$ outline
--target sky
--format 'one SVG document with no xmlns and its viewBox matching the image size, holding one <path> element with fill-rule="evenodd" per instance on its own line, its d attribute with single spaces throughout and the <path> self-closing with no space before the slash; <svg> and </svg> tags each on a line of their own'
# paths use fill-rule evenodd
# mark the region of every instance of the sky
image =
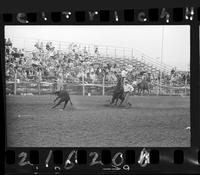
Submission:
<svg viewBox="0 0 200 175">
<path fill-rule="evenodd" d="M 16 47 L 21 44 L 26 47 L 34 40 L 47 40 L 67 42 L 71 42 L 87 44 L 93 44 L 99 46 L 118 47 L 117 52 L 122 52 L 123 48 L 129 49 L 138 50 L 143 53 L 155 59 L 160 62 L 162 62 L 171 66 L 174 66 L 181 70 L 189 70 L 190 60 L 190 25 L 169 25 L 165 26 L 157 25 L 144 25 L 146 26 L 138 25 L 91 25 L 89 26 L 85 25 L 47 26 L 33 26 L 29 25 L 25 26 L 22 25 L 18 26 L 14 26 L 5 26 L 5 38 L 10 38 L 13 43 Z"/>
</svg>

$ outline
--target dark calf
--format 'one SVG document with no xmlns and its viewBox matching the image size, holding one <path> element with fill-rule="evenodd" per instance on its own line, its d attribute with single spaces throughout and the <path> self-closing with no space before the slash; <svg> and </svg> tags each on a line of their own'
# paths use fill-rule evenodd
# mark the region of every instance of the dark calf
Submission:
<svg viewBox="0 0 200 175">
<path fill-rule="evenodd" d="M 71 107 L 73 105 L 70 98 L 69 94 L 66 90 L 62 90 L 60 91 L 56 91 L 55 94 L 57 97 L 54 101 L 54 103 L 59 99 L 60 99 L 58 103 L 52 107 L 52 109 L 56 107 L 62 103 L 62 102 L 66 102 L 64 104 L 63 110 L 64 110 L 69 100 L 71 104 Z"/>
</svg>

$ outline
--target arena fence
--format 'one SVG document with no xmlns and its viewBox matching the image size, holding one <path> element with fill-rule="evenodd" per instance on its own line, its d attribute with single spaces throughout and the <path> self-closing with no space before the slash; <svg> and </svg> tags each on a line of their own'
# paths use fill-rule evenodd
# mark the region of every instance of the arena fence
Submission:
<svg viewBox="0 0 200 175">
<path fill-rule="evenodd" d="M 171 95 L 169 96 L 176 95 L 180 95 L 189 96 L 190 94 L 190 86 L 187 84 L 185 84 L 185 85 L 181 87 L 177 87 L 169 85 L 163 85 L 158 83 L 154 83 L 153 86 L 155 92 L 156 90 L 156 94 L 159 95 Z"/>
<path fill-rule="evenodd" d="M 42 82 L 24 82 L 26 81 L 21 82 L 17 82 L 9 81 L 10 82 L 6 82 L 6 92 L 7 94 L 22 95 L 44 95 L 51 94 L 57 90 L 56 86 L 58 85 L 56 83 Z M 64 89 L 68 90 L 70 94 L 77 95 L 89 95 L 87 96 L 96 95 L 111 95 L 113 91 L 113 89 L 115 85 L 104 85 L 104 86 L 100 84 L 84 84 L 84 85 L 80 83 L 81 84 L 68 83 L 64 83 L 63 85 Z"/>
<path fill-rule="evenodd" d="M 44 95 L 51 94 L 57 90 L 58 90 L 58 87 L 56 82 L 48 81 L 37 81 L 33 80 L 27 81 L 21 81 L 18 79 L 13 80 L 15 81 L 6 81 L 6 93 L 8 94 L 21 95 Z M 85 83 L 83 78 L 82 82 L 72 83 L 63 83 L 62 85 L 64 89 L 68 90 L 70 94 L 77 95 L 81 95 L 85 96 L 86 95 L 90 96 L 93 95 L 112 95 L 114 88 L 116 84 L 109 84 L 105 82 L 105 78 L 101 83 L 96 84 L 92 83 Z M 190 95 L 190 85 L 186 83 L 185 85 L 180 87 L 181 86 L 177 87 L 170 85 L 163 85 L 157 82 L 158 83 L 152 83 L 152 88 L 149 95 L 166 95 L 170 96 L 175 95 L 182 95 L 186 96 Z M 132 95 L 138 95 L 138 92 L 136 88 Z M 146 91 L 144 95 L 148 95 Z"/>
</svg>

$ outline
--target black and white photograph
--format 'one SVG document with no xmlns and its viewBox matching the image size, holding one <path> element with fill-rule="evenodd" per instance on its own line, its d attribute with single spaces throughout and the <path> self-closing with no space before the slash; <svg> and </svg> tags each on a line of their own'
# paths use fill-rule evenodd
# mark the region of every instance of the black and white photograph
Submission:
<svg viewBox="0 0 200 175">
<path fill-rule="evenodd" d="M 8 147 L 191 147 L 190 107 L 190 25 L 84 25 L 5 25 L 5 75 L 6 109 L 6 130 Z"/>
</svg>

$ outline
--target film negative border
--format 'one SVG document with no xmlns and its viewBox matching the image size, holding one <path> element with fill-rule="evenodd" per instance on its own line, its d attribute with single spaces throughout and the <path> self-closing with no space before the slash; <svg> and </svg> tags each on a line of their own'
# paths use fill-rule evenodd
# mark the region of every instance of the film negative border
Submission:
<svg viewBox="0 0 200 175">
<path fill-rule="evenodd" d="M 65 148 L 9 148 L 5 153 L 5 161 L 7 173 L 16 174 L 45 174 L 78 173 L 86 173 L 93 174 L 97 172 L 104 173 L 128 173 L 151 172 L 156 173 L 165 172 L 172 173 L 170 172 L 196 173 L 200 171 L 200 147 L 194 147 L 190 148 Z M 13 13 L 5 13 L 0 15 L 0 19 L 4 25 L 16 24 L 27 25 L 42 24 L 40 25 L 53 24 L 64 24 L 62 25 L 73 24 L 81 25 L 88 24 L 116 24 L 137 25 L 160 24 L 169 25 L 173 24 L 180 25 L 186 24 L 191 26 L 195 22 L 200 23 L 200 7 L 188 7 L 180 8 L 162 8 L 140 9 L 110 10 L 78 11 L 46 12 L 36 13 L 32 12 L 11 14 Z"/>
<path fill-rule="evenodd" d="M 124 24 L 124 23 L 133 25 L 134 24 L 146 24 L 144 25 L 151 24 L 190 24 L 194 21 L 200 21 L 200 8 L 190 7 L 181 8 L 177 7 L 178 8 L 161 8 L 139 9 L 135 9 L 113 10 L 105 10 L 83 11 L 67 11 L 43 12 L 39 13 L 31 12 L 26 12 L 11 14 L 13 13 L 6 13 L 2 14 L 2 20 L 6 25 L 13 24 L 25 24 L 29 25 L 29 24 L 33 25 L 39 23 L 44 25 L 47 24 L 70 24 L 74 23 L 79 24 Z"/>
<path fill-rule="evenodd" d="M 162 171 L 168 173 L 176 172 L 185 173 L 189 172 L 192 173 L 197 173 L 200 167 L 200 149 L 195 149 L 191 151 L 189 148 L 183 151 L 182 148 L 171 149 L 161 148 L 160 147 L 158 151 L 156 148 L 138 148 L 134 149 L 130 148 L 119 148 L 121 149 L 115 148 L 110 149 L 104 148 L 97 149 L 89 148 L 86 150 L 81 148 L 61 149 L 56 148 L 44 149 L 37 150 L 38 149 L 24 149 L 21 153 L 21 149 L 11 150 L 6 151 L 6 166 L 9 173 L 19 174 L 17 173 L 41 174 L 46 173 L 51 174 L 68 173 L 90 173 L 101 172 L 112 173 L 113 171 L 117 173 L 126 173 L 151 172 L 158 173 Z M 87 170 L 86 165 L 88 168 Z"/>
</svg>

